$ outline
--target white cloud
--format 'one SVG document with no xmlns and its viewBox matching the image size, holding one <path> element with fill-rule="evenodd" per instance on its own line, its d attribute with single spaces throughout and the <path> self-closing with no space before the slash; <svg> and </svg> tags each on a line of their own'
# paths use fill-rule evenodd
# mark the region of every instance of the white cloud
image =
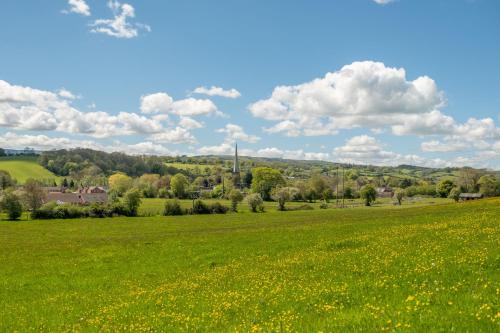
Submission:
<svg viewBox="0 0 500 333">
<path fill-rule="evenodd" d="M 237 90 L 233 88 L 234 89 L 224 90 L 223 88 L 215 86 L 213 86 L 209 88 L 205 87 L 199 87 L 194 90 L 193 93 L 200 94 L 204 94 L 210 96 L 217 96 L 235 99 L 241 96 L 241 93 Z"/>
<path fill-rule="evenodd" d="M 450 152 L 461 151 L 466 149 L 470 146 L 468 144 L 461 142 L 452 142 L 446 143 L 436 140 L 432 140 L 432 141 L 421 142 L 421 147 L 422 151 L 427 152 Z"/>
<path fill-rule="evenodd" d="M 79 97 L 75 95 L 70 91 L 64 88 L 62 88 L 58 91 L 58 95 L 63 98 L 70 99 L 76 99 Z"/>
<path fill-rule="evenodd" d="M 89 16 L 91 15 L 90 8 L 87 3 L 83 0 L 68 0 L 68 5 L 70 6 L 68 10 L 63 10 L 63 13 L 74 13 L 79 14 L 85 16 Z"/>
<path fill-rule="evenodd" d="M 204 146 L 198 149 L 198 153 L 202 155 L 230 155 L 234 153 L 234 146 L 229 143 L 225 142 L 220 145 L 210 146 Z"/>
<path fill-rule="evenodd" d="M 208 115 L 212 114 L 219 115 L 224 115 L 218 109 L 216 105 L 211 101 L 207 99 L 201 99 L 189 98 L 176 101 L 166 93 L 162 92 L 146 95 L 141 97 L 141 112 L 146 114 L 159 113 L 174 114 L 180 116 L 187 116 Z"/>
<path fill-rule="evenodd" d="M 444 114 L 441 110 L 446 104 L 444 93 L 439 90 L 433 80 L 425 75 L 412 80 L 407 79 L 405 70 L 401 68 L 390 68 L 379 62 L 365 61 L 347 65 L 337 72 L 327 73 L 324 77 L 294 86 L 279 86 L 274 89 L 270 98 L 258 101 L 250 105 L 248 109 L 254 116 L 275 122 L 271 127 L 263 128 L 266 133 L 282 133 L 288 136 L 307 136 L 334 135 L 343 129 L 366 128 L 377 134 L 390 129 L 393 135 L 443 136 L 445 144 L 433 139 L 422 144 L 422 150 L 445 152 L 464 150 L 471 146 L 480 150 L 488 149 L 493 140 L 500 138 L 500 129 L 491 118 L 478 119 L 470 118 L 464 123 L 459 123 L 452 117 Z M 387 151 L 381 150 L 377 156 L 381 159 Z"/>
<path fill-rule="evenodd" d="M 148 141 L 132 144 L 127 144 L 117 141 L 109 145 L 103 144 L 90 140 L 78 140 L 60 137 L 51 137 L 44 135 L 21 135 L 16 133 L 8 132 L 0 136 L 0 146 L 11 148 L 19 148 L 30 147 L 39 150 L 69 149 L 76 148 L 85 148 L 96 149 L 108 152 L 122 152 L 134 155 L 167 155 L 171 156 L 176 155 L 182 154 L 177 151 L 172 151 L 162 145 L 156 144 Z"/>
<path fill-rule="evenodd" d="M 381 5 L 385 5 L 396 1 L 394 0 L 372 0 L 376 3 Z"/>
<path fill-rule="evenodd" d="M 134 113 L 121 112 L 115 116 L 102 111 L 82 112 L 73 107 L 69 92 L 57 93 L 20 86 L 12 85 L 5 81 L 0 80 L 0 126 L 24 130 L 52 130 L 70 133 L 81 133 L 101 138 L 110 136 L 159 133 L 165 129 L 159 120 L 150 118 Z"/>
<path fill-rule="evenodd" d="M 439 91 L 434 81 L 426 76 L 422 76 L 412 81 L 407 80 L 405 70 L 387 67 L 383 63 L 368 61 L 363 61 L 344 66 L 340 71 L 328 73 L 323 77 L 309 82 L 294 86 L 279 86 L 274 89 L 270 98 L 258 101 L 249 106 L 249 111 L 256 117 L 272 121 L 280 121 L 277 125 L 267 130 L 273 132 L 282 132 L 294 136 L 299 134 L 308 135 L 321 135 L 334 134 L 340 129 L 348 129 L 358 127 L 376 128 L 380 129 L 387 126 L 404 125 L 408 118 L 417 117 L 424 118 L 435 116 L 439 108 L 445 105 L 444 94 Z M 401 133 L 405 129 L 399 129 Z"/>
<path fill-rule="evenodd" d="M 217 130 L 217 132 L 221 133 L 225 133 L 225 142 L 229 142 L 231 143 L 237 141 L 243 141 L 251 143 L 255 143 L 259 141 L 260 139 L 258 136 L 252 135 L 247 134 L 241 126 L 233 124 L 225 124 L 227 125 L 223 128 Z"/>
<path fill-rule="evenodd" d="M 187 144 L 194 144 L 198 142 L 193 135 L 186 129 L 181 127 L 176 127 L 175 129 L 171 129 L 165 130 L 163 132 L 155 134 L 149 137 L 151 141 L 163 143 L 180 144 L 186 143 Z"/>
<path fill-rule="evenodd" d="M 270 148 L 265 148 L 257 150 L 253 155 L 258 157 L 277 158 L 289 159 L 298 160 L 329 160 L 330 157 L 328 153 L 314 152 L 306 152 L 302 150 L 282 150 L 278 148 L 274 147 L 268 147 Z"/>
<path fill-rule="evenodd" d="M 240 155 L 243 156 L 248 156 L 270 158 L 277 158 L 301 160 L 329 160 L 329 153 L 313 152 L 306 152 L 302 150 L 284 150 L 274 147 L 268 147 L 256 150 L 250 149 L 239 149 Z M 198 149 L 198 153 L 204 155 L 232 155 L 234 152 L 234 146 L 228 142 L 224 142 L 220 145 L 212 146 L 205 146 Z"/>
<path fill-rule="evenodd" d="M 179 127 L 180 126 L 186 129 L 197 129 L 205 127 L 203 126 L 205 125 L 201 122 L 198 122 L 198 121 L 190 117 L 180 117 L 179 123 Z"/>
<path fill-rule="evenodd" d="M 138 36 L 140 30 L 144 30 L 150 33 L 151 29 L 150 26 L 140 23 L 131 23 L 126 20 L 135 18 L 135 11 L 134 7 L 126 3 L 122 4 L 116 0 L 108 0 L 108 7 L 113 11 L 113 19 L 96 19 L 91 25 L 91 32 L 98 33 L 102 33 L 113 37 L 122 38 L 133 38 Z"/>
<path fill-rule="evenodd" d="M 404 155 L 390 151 L 384 150 L 383 145 L 373 137 L 365 135 L 360 135 L 347 140 L 344 146 L 335 148 L 332 156 L 335 161 L 346 163 L 368 165 L 390 165 L 395 166 L 405 164 L 432 167 L 452 166 L 450 163 L 441 159 L 429 159 L 410 154 Z"/>
</svg>

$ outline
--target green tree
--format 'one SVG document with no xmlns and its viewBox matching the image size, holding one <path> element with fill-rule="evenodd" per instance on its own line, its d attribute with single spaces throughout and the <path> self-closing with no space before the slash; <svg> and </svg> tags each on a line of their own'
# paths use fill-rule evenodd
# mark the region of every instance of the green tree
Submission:
<svg viewBox="0 0 500 333">
<path fill-rule="evenodd" d="M 365 206 L 370 206 L 372 202 L 376 201 L 377 193 L 375 189 L 372 185 L 366 185 L 362 187 L 360 191 L 360 196 L 365 202 Z"/>
<path fill-rule="evenodd" d="M 229 198 L 231 201 L 231 209 L 233 212 L 237 212 L 237 209 L 238 203 L 242 201 L 243 199 L 243 195 L 240 190 L 236 189 L 233 189 L 229 194 Z"/>
<path fill-rule="evenodd" d="M 124 194 L 123 199 L 123 203 L 127 211 L 129 216 L 137 216 L 138 210 L 139 207 L 142 201 L 141 198 L 142 198 L 142 194 L 140 190 L 136 188 L 134 188 L 129 190 Z"/>
<path fill-rule="evenodd" d="M 397 200 L 398 204 L 401 205 L 403 199 L 405 194 L 405 192 L 402 188 L 398 189 L 394 192 L 394 199 Z"/>
<path fill-rule="evenodd" d="M 40 182 L 36 180 L 32 179 L 28 179 L 25 183 L 23 189 L 23 200 L 28 210 L 34 211 L 38 209 L 42 206 L 44 201 L 46 197 L 46 194 L 42 187 Z"/>
<path fill-rule="evenodd" d="M 452 199 L 456 202 L 458 202 L 460 197 L 461 192 L 459 187 L 453 187 L 448 196 L 448 198 Z"/>
<path fill-rule="evenodd" d="M 187 190 L 189 185 L 188 179 L 183 174 L 179 173 L 178 173 L 172 177 L 170 181 L 171 190 L 177 198 L 185 198 L 187 194 Z"/>
<path fill-rule="evenodd" d="M 16 184 L 16 182 L 11 176 L 9 172 L 2 170 L 0 170 L 0 189 L 3 190 Z"/>
<path fill-rule="evenodd" d="M 495 176 L 491 175 L 484 175 L 479 178 L 479 179 L 477 183 L 479 186 L 479 192 L 485 196 L 488 197 L 494 196 L 496 195 L 497 185 L 497 180 Z"/>
<path fill-rule="evenodd" d="M 247 203 L 251 211 L 253 212 L 262 211 L 260 212 L 264 211 L 263 201 L 260 195 L 261 194 L 255 193 L 251 194 L 249 194 L 246 198 Z"/>
<path fill-rule="evenodd" d="M 121 172 L 119 172 L 112 175 L 108 178 L 108 182 L 110 189 L 116 191 L 117 194 L 121 196 L 130 189 L 132 188 L 133 184 L 133 179 L 127 175 Z"/>
<path fill-rule="evenodd" d="M 4 194 L 0 205 L 3 211 L 7 213 L 9 220 L 16 220 L 21 216 L 23 209 L 20 198 L 12 191 L 6 191 Z"/>
<path fill-rule="evenodd" d="M 278 202 L 278 210 L 283 211 L 285 210 L 285 206 L 286 202 L 290 200 L 291 195 L 290 193 L 290 189 L 287 187 L 277 187 L 279 188 L 275 188 L 272 192 L 272 199 Z"/>
<path fill-rule="evenodd" d="M 158 195 L 158 188 L 160 179 L 160 175 L 156 174 L 143 174 L 137 181 L 138 187 L 142 192 L 144 197 L 149 198 L 156 198 Z"/>
<path fill-rule="evenodd" d="M 260 194 L 261 198 L 266 201 L 271 199 L 271 191 L 276 187 L 285 185 L 285 181 L 279 170 L 267 167 L 260 167 L 252 169 L 252 173 L 253 178 L 252 181 L 252 192 Z"/>
<path fill-rule="evenodd" d="M 436 192 L 439 196 L 443 198 L 447 198 L 454 185 L 453 181 L 452 181 L 448 179 L 444 179 L 439 182 L 436 187 Z"/>
</svg>

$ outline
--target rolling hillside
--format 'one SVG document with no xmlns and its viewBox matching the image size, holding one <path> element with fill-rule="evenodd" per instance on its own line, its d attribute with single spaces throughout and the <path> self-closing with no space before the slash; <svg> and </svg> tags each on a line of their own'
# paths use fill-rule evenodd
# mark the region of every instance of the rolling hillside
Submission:
<svg viewBox="0 0 500 333">
<path fill-rule="evenodd" d="M 4 170 L 10 173 L 13 178 L 16 179 L 19 184 L 23 184 L 28 178 L 32 178 L 45 181 L 46 180 L 57 180 L 60 178 L 51 172 L 38 164 L 36 156 L 17 156 L 13 157 L 0 157 L 0 170 Z"/>
</svg>

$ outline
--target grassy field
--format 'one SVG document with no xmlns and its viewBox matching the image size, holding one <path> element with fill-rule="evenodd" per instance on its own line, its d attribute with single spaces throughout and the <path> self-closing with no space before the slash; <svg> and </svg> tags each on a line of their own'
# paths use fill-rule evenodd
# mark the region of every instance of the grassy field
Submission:
<svg viewBox="0 0 500 333">
<path fill-rule="evenodd" d="M 319 210 L 306 211 L 228 214 L 221 216 L 152 217 L 45 221 L 0 222 L 0 331 L 171 331 L 202 332 L 247 331 L 352 332 L 367 331 L 450 332 L 498 332 L 500 326 L 500 199 L 493 199 L 460 204 Z"/>
<path fill-rule="evenodd" d="M 153 199 L 143 198 L 139 211 L 139 215 L 144 216 L 149 216 L 162 215 L 164 208 L 166 199 L 155 198 Z M 412 198 L 406 198 L 403 202 L 403 206 L 420 206 L 436 204 L 450 203 L 453 200 L 445 198 L 427 198 L 416 197 Z M 289 202 L 285 204 L 288 209 L 299 209 L 300 207 L 305 205 L 313 207 L 315 209 L 319 209 L 322 201 L 319 200 L 313 203 L 305 202 Z M 390 198 L 380 198 L 373 204 L 373 208 L 378 208 L 393 205 L 393 200 Z M 363 202 L 358 199 L 346 200 L 343 205 L 349 208 L 363 206 Z M 277 210 L 277 202 L 264 202 L 265 211 L 273 211 Z M 204 202 L 209 203 L 219 202 L 229 207 L 231 204 L 229 200 L 213 199 L 203 199 Z M 249 213 L 250 211 L 245 201 L 243 201 L 238 206 L 238 213 Z M 180 200 L 180 203 L 183 208 L 191 208 L 193 201 L 191 200 Z M 327 205 L 331 208 L 336 208 L 336 203 L 334 199 Z M 339 200 L 339 206 L 341 203 Z"/>
<path fill-rule="evenodd" d="M 12 177 L 18 181 L 18 183 L 23 184 L 28 178 L 32 178 L 45 181 L 46 180 L 59 180 L 59 177 L 55 175 L 48 170 L 44 168 L 37 163 L 37 157 L 29 156 L 15 156 L 13 157 L 0 157 L 0 170 L 4 170 L 9 172 Z"/>
</svg>

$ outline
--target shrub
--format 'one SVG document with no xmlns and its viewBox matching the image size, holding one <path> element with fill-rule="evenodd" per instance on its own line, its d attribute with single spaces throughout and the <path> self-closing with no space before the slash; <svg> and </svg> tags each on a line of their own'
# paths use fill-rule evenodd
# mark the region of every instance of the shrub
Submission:
<svg viewBox="0 0 500 333">
<path fill-rule="evenodd" d="M 129 190 L 124 194 L 124 198 L 123 203 L 127 211 L 127 216 L 137 216 L 137 212 L 139 207 L 141 203 L 141 191 L 135 188 L 130 190 Z"/>
<path fill-rule="evenodd" d="M 163 188 L 162 188 L 160 189 L 159 189 L 158 193 L 158 197 L 161 198 L 169 198 L 169 194 L 167 189 Z"/>
<path fill-rule="evenodd" d="M 211 209 L 210 208 L 206 203 L 201 200 L 196 200 L 193 205 L 192 214 L 209 214 L 211 213 Z"/>
<path fill-rule="evenodd" d="M 403 189 L 397 189 L 394 193 L 394 199 L 397 201 L 398 205 L 401 205 L 405 192 Z"/>
<path fill-rule="evenodd" d="M 272 198 L 278 202 L 278 210 L 283 211 L 285 210 L 285 206 L 286 202 L 290 200 L 290 196 L 291 197 L 289 188 L 285 187 L 277 187 L 279 188 L 275 188 L 272 192 Z"/>
<path fill-rule="evenodd" d="M 2 210 L 6 211 L 8 216 L 9 220 L 16 220 L 21 216 L 23 209 L 20 198 L 14 193 L 11 191 L 9 191 L 4 194 L 1 204 Z"/>
<path fill-rule="evenodd" d="M 460 197 L 461 192 L 459 188 L 457 187 L 453 187 L 455 188 L 452 188 L 448 196 L 448 198 L 452 199 L 456 202 L 458 202 Z"/>
<path fill-rule="evenodd" d="M 374 187 L 370 185 L 366 185 L 362 187 L 360 193 L 361 198 L 364 199 L 365 203 L 365 206 L 370 206 L 372 202 L 374 202 L 377 196 L 377 193 Z"/>
<path fill-rule="evenodd" d="M 452 181 L 448 179 L 443 179 L 445 180 L 441 180 L 436 186 L 436 192 L 440 197 L 444 198 L 448 197 L 449 193 L 450 193 L 454 186 L 453 181 Z"/>
<path fill-rule="evenodd" d="M 246 200 L 251 211 L 254 212 L 260 211 L 263 212 L 264 210 L 263 202 L 262 197 L 257 193 L 253 193 L 255 194 L 251 194 L 246 197 Z"/>
<path fill-rule="evenodd" d="M 229 194 L 229 198 L 231 201 L 231 209 L 233 212 L 237 212 L 237 204 L 243 200 L 243 195 L 240 190 L 236 189 L 233 189 Z"/>
<path fill-rule="evenodd" d="M 178 200 L 176 199 L 174 200 L 168 200 L 166 201 L 164 210 L 163 215 L 166 216 L 174 216 L 183 215 L 184 213 Z"/>
<path fill-rule="evenodd" d="M 211 212 L 214 214 L 225 214 L 228 212 L 229 208 L 225 206 L 218 202 L 214 202 L 210 207 Z"/>
<path fill-rule="evenodd" d="M 109 217 L 113 216 L 113 211 L 112 206 L 95 203 L 93 203 L 88 209 L 88 213 L 90 217 L 96 217 L 100 218 Z"/>
<path fill-rule="evenodd" d="M 322 209 L 326 209 L 330 206 L 326 203 L 327 202 L 320 204 L 319 208 Z"/>
<path fill-rule="evenodd" d="M 89 206 L 82 206 L 70 204 L 65 204 L 59 205 L 55 202 L 49 202 L 31 213 L 31 217 L 34 219 L 68 219 L 73 218 L 96 217 L 102 218 L 105 217 L 111 217 L 114 215 L 127 215 L 128 211 L 124 205 L 120 203 L 104 204 L 94 203 Z"/>
</svg>

